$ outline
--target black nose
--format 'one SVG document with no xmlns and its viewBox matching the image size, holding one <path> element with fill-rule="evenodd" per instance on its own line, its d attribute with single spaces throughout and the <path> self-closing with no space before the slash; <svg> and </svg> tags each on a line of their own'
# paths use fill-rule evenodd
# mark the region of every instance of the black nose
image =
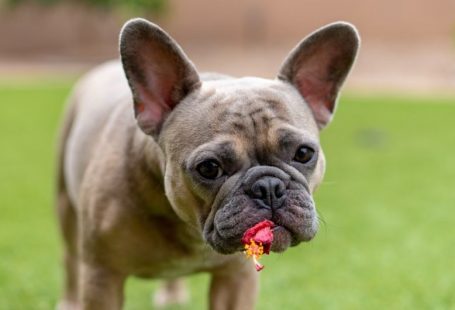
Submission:
<svg viewBox="0 0 455 310">
<path fill-rule="evenodd" d="M 265 176 L 255 181 L 251 188 L 252 197 L 260 200 L 261 204 L 264 203 L 265 205 L 274 209 L 281 207 L 285 199 L 286 193 L 286 187 L 283 181 L 278 178 L 269 176 Z"/>
</svg>

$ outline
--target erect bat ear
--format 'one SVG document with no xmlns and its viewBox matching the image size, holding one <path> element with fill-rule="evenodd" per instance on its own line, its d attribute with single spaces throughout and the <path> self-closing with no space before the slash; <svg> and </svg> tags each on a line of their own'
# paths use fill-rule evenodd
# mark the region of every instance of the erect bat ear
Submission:
<svg viewBox="0 0 455 310">
<path fill-rule="evenodd" d="M 139 126 L 146 134 L 157 135 L 166 117 L 185 96 L 200 86 L 199 76 L 194 66 L 174 40 L 158 26 L 140 18 L 128 21 L 121 30 L 120 39 L 120 52 L 124 70 L 133 94 L 135 115 Z"/>
<path fill-rule="evenodd" d="M 316 121 L 320 129 L 324 128 L 331 120 L 336 104 L 339 91 L 354 62 L 360 43 L 360 39 L 356 28 L 351 24 L 344 22 L 336 22 L 321 28 L 311 34 L 300 42 L 290 53 L 285 60 L 279 73 L 278 79 L 289 82 L 295 86 L 311 109 L 314 115 Z"/>
</svg>

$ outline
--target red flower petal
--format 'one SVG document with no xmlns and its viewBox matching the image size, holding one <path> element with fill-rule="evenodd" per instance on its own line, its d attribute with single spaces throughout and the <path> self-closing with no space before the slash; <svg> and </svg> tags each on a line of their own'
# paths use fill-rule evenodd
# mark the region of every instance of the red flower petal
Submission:
<svg viewBox="0 0 455 310">
<path fill-rule="evenodd" d="M 273 233 L 271 229 L 274 225 L 273 221 L 265 220 L 258 223 L 246 231 L 243 236 L 242 241 L 243 244 L 249 244 L 253 239 L 256 243 L 260 243 L 263 245 L 265 254 L 269 254 L 271 246 L 273 239 Z"/>
</svg>

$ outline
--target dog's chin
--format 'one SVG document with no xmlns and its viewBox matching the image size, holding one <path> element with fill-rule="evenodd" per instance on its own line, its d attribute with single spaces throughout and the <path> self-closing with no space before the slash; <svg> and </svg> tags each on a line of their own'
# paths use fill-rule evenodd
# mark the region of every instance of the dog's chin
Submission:
<svg viewBox="0 0 455 310">
<path fill-rule="evenodd" d="M 285 228 L 281 226 L 277 226 L 273 228 L 273 236 L 274 236 L 271 248 L 271 251 L 276 252 L 283 252 L 294 243 L 296 243 L 297 242 L 292 240 L 294 239 L 289 231 Z"/>
<path fill-rule="evenodd" d="M 243 195 L 234 197 L 229 200 L 219 208 L 214 217 L 211 225 L 206 223 L 206 229 L 204 229 L 204 238 L 213 249 L 222 254 L 231 254 L 245 249 L 241 242 L 242 237 L 246 230 L 258 223 L 264 220 L 271 220 L 275 225 L 272 230 L 274 235 L 271 250 L 274 252 L 283 252 L 291 246 L 295 246 L 303 242 L 312 240 L 317 233 L 318 227 L 317 215 L 312 200 L 300 192 L 289 193 L 289 197 L 283 207 L 276 210 L 266 208 L 258 207 L 256 203 L 247 196 Z"/>
<path fill-rule="evenodd" d="M 307 231 L 301 239 L 292 234 L 289 230 L 282 226 L 275 226 L 273 229 L 273 234 L 274 236 L 271 248 L 271 252 L 283 252 L 289 248 L 297 245 L 303 242 L 307 242 L 312 240 L 315 236 L 317 232 L 317 224 L 315 224 L 314 227 L 309 227 L 306 229 Z"/>
</svg>

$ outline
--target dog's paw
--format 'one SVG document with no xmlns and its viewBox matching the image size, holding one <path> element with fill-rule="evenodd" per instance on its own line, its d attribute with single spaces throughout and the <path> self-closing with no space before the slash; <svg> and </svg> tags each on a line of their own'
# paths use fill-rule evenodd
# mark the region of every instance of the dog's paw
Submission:
<svg viewBox="0 0 455 310">
<path fill-rule="evenodd" d="M 163 309 L 170 306 L 184 305 L 188 303 L 189 299 L 189 294 L 183 279 L 175 279 L 164 282 L 158 290 L 154 295 L 153 299 L 153 303 L 156 309 Z"/>
</svg>

